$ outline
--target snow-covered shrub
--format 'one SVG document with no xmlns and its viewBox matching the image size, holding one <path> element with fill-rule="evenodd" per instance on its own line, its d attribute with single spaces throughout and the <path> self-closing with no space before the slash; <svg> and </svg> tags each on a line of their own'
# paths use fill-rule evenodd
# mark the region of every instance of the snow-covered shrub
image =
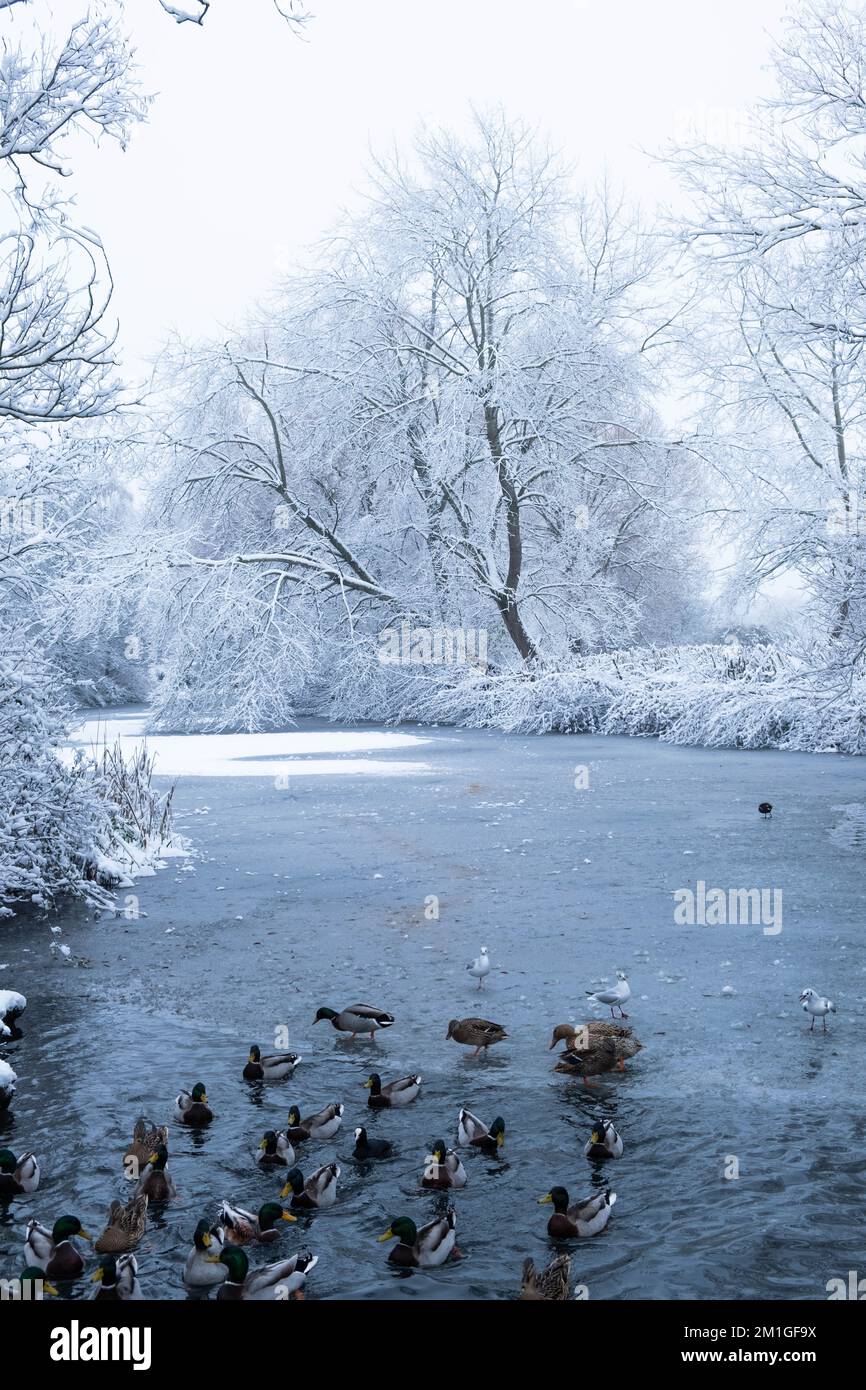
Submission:
<svg viewBox="0 0 866 1390">
<path fill-rule="evenodd" d="M 567 670 L 516 668 L 486 672 L 467 666 L 384 665 L 378 662 L 374 644 L 357 644 L 338 668 L 330 670 L 330 685 L 309 689 L 301 709 L 339 719 L 435 723 L 527 733 L 570 732 L 654 736 L 673 743 L 715 747 L 768 748 L 866 753 L 866 677 L 860 676 L 835 691 L 813 671 L 816 664 L 762 643 L 751 646 L 709 644 L 661 648 L 637 648 L 592 655 Z"/>
<path fill-rule="evenodd" d="M 79 752 L 69 761 L 58 754 L 66 735 L 68 714 L 56 670 L 33 651 L 13 643 L 0 658 L 0 919 L 24 908 L 52 909 L 64 895 L 81 898 L 102 908 L 113 902 L 110 889 L 131 885 L 133 875 L 146 869 L 171 834 L 171 792 L 158 794 L 151 785 L 153 761 L 144 750 L 126 764 L 117 749 L 103 750 L 100 760 Z"/>
<path fill-rule="evenodd" d="M 0 656 L 0 916 L 11 917 L 14 908 L 29 904 L 42 909 L 53 907 L 61 894 L 88 895 L 88 871 L 94 845 L 110 829 L 106 807 L 96 790 L 92 770 L 82 756 L 67 767 L 56 754 L 65 732 L 63 714 L 56 696 L 56 675 L 32 653 L 15 652 Z"/>
</svg>

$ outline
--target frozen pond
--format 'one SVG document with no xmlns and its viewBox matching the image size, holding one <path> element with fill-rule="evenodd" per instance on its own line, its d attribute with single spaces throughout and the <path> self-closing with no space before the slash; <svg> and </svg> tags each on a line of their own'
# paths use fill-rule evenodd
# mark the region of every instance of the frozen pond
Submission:
<svg viewBox="0 0 866 1390">
<path fill-rule="evenodd" d="M 335 1208 L 285 1228 L 283 1250 L 306 1244 L 321 1257 L 307 1288 L 309 1297 L 506 1298 L 518 1290 L 523 1256 L 547 1260 L 546 1215 L 536 1199 L 557 1183 L 575 1195 L 609 1183 L 619 1198 L 606 1233 L 573 1246 L 573 1273 L 593 1298 L 824 1298 L 826 1281 L 862 1266 L 866 960 L 863 936 L 864 771 L 857 759 L 673 748 L 651 741 L 554 736 L 537 738 L 437 729 L 337 729 L 308 722 L 286 735 L 155 739 L 160 772 L 179 778 L 175 807 L 194 854 L 136 885 L 142 918 L 94 921 L 78 910 L 63 917 L 64 938 L 87 964 L 77 969 L 48 959 L 46 926 L 0 926 L 0 983 L 29 995 L 24 1039 L 3 1049 L 20 1076 L 13 1114 L 0 1120 L 0 1139 L 14 1149 L 34 1148 L 45 1160 L 40 1192 L 0 1210 L 1 1275 L 17 1274 L 25 1220 L 73 1212 L 98 1231 L 112 1196 L 129 1196 L 119 1163 L 137 1113 L 167 1120 L 177 1088 L 204 1080 L 218 1119 L 201 1137 L 172 1126 L 170 1167 L 181 1195 L 151 1226 L 137 1254 L 146 1296 L 184 1298 L 180 1272 L 195 1224 L 225 1197 L 255 1209 L 278 1192 L 278 1182 L 254 1167 L 256 1143 L 297 1102 L 305 1114 L 337 1099 L 347 1108 L 337 1140 L 302 1149 L 304 1172 L 337 1156 L 344 1171 Z M 441 1199 L 417 1190 L 425 1156 L 437 1136 L 453 1141 L 460 1104 L 489 1120 L 502 1113 L 508 1130 L 501 1164 L 471 1154 L 468 1188 L 454 1197 L 463 1263 L 408 1275 L 391 1272 L 377 1237 L 398 1214 L 429 1220 Z M 592 1017 L 583 993 L 622 967 L 630 974 L 630 1022 L 646 1047 L 626 1070 L 592 1089 L 554 1073 L 547 1045 L 553 1024 Z M 673 893 L 703 882 L 709 888 L 781 891 L 783 926 L 676 924 Z M 346 1041 L 311 1020 L 320 1004 L 339 1008 L 360 998 L 392 1011 L 398 1022 L 375 1043 Z M 240 1080 L 249 1043 L 268 1047 L 281 1024 L 304 1059 L 293 1080 L 257 1091 Z M 420 1100 L 403 1112 L 368 1113 L 363 1081 L 374 1067 L 386 1080 L 417 1070 L 425 1076 Z M 444 1038 L 449 1018 L 477 1012 L 505 1024 L 511 1038 L 480 1060 Z M 582 1156 L 592 1117 L 611 1114 L 625 1141 L 624 1158 L 597 1171 Z M 351 1129 L 358 1123 L 396 1141 L 397 1155 L 368 1173 L 353 1162 Z M 797 997 L 808 984 L 837 1001 L 828 1034 L 809 1034 Z M 485 942 L 495 967 L 480 993 L 463 968 Z M 121 715 L 108 735 L 137 736 L 135 716 Z M 766 822 L 755 809 L 766 798 L 776 809 Z"/>
</svg>

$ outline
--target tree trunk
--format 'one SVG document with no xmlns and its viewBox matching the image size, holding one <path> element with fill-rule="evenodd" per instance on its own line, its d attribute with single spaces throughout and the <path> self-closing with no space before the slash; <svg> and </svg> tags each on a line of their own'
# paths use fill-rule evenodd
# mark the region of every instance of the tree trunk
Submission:
<svg viewBox="0 0 866 1390">
<path fill-rule="evenodd" d="M 522 570 L 522 545 L 520 503 L 502 447 L 497 407 L 489 402 L 484 405 L 485 430 L 490 452 L 496 466 L 500 489 L 505 503 L 508 552 L 508 569 L 504 585 L 494 596 L 497 607 L 510 637 L 524 661 L 535 661 L 539 655 L 536 646 L 527 632 L 519 612 L 517 592 Z"/>
</svg>

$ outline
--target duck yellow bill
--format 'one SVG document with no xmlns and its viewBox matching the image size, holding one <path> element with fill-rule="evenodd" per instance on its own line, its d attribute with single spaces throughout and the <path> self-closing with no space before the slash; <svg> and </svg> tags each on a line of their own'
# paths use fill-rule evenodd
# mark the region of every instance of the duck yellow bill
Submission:
<svg viewBox="0 0 866 1390">
<path fill-rule="evenodd" d="M 364 1088 L 368 1089 L 372 1089 L 372 1080 L 370 1077 L 364 1084 Z"/>
<path fill-rule="evenodd" d="M 258 1149 L 263 1151 L 267 1149 L 267 1144 L 266 1140 L 262 1139 L 259 1144 Z"/>
<path fill-rule="evenodd" d="M 248 1057 L 248 1061 L 249 1063 L 253 1063 L 257 1060 L 256 1059 L 251 1051 Z"/>
<path fill-rule="evenodd" d="M 149 1155 L 147 1162 L 151 1164 L 156 1162 L 158 1159 L 158 1155 L 155 1151 Z"/>
<path fill-rule="evenodd" d="M 42 1285 L 43 1294 L 57 1295 L 58 1291 L 54 1285 L 44 1281 Z"/>
<path fill-rule="evenodd" d="M 497 1136 L 497 1147 L 502 1148 L 505 1142 L 505 1137 L 504 1133 L 500 1132 Z"/>
<path fill-rule="evenodd" d="M 283 1200 L 290 1196 L 291 1192 L 290 1184 L 286 1183 L 280 1193 L 280 1199 Z"/>
<path fill-rule="evenodd" d="M 81 1228 L 77 1234 L 82 1238 L 87 1241 L 92 1242 L 93 1238 L 85 1229 Z"/>
<path fill-rule="evenodd" d="M 394 1234 L 392 1229 L 390 1226 L 384 1233 L 377 1238 L 377 1242 L 383 1242 L 392 1238 L 393 1238 Z"/>
<path fill-rule="evenodd" d="M 539 1199 L 538 1200 L 539 1204 L 551 1204 L 553 1200 L 551 1194 L 549 1193 Z"/>
<path fill-rule="evenodd" d="M 91 1277 L 91 1282 L 98 1283 L 102 1283 L 104 1276 L 104 1270 L 100 1267 L 95 1271 Z"/>
<path fill-rule="evenodd" d="M 221 1263 L 221 1257 L 214 1255 L 210 1255 L 205 1257 L 206 1262 L 211 1263 Z"/>
<path fill-rule="evenodd" d="M 298 1218 L 285 1209 L 282 1213 L 282 1220 L 289 1222 L 296 1222 Z"/>
<path fill-rule="evenodd" d="M 601 1136 L 598 1130 L 594 1130 L 591 1134 L 591 1139 L 592 1143 L 599 1143 L 601 1140 Z"/>
</svg>

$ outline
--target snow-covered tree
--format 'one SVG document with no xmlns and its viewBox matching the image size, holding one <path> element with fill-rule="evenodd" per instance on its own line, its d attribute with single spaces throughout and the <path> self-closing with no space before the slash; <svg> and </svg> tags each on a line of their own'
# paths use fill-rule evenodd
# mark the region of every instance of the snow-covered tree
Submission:
<svg viewBox="0 0 866 1390">
<path fill-rule="evenodd" d="M 69 422 L 103 416 L 117 405 L 113 350 L 114 333 L 106 319 L 112 284 L 97 234 L 77 226 L 60 185 L 70 174 L 68 158 L 83 135 L 124 140 L 146 106 L 136 86 L 129 47 L 113 16 L 101 8 L 67 26 L 57 40 L 44 35 L 25 9 L 17 9 L 0 54 L 0 409 L 0 855 L 0 916 L 24 903 L 45 910 L 63 893 L 82 893 L 98 900 L 102 889 L 91 885 L 114 829 L 112 813 L 95 771 L 79 760 L 71 769 L 57 758 L 67 716 L 64 673 L 47 658 L 68 640 L 64 624 L 77 605 L 66 588 L 98 531 L 98 500 L 105 483 L 98 447 L 62 431 Z M 0 6 L 0 21 L 8 22 L 11 5 Z"/>
<path fill-rule="evenodd" d="M 557 162 L 521 127 L 499 115 L 477 121 L 472 139 L 426 131 L 418 141 L 411 161 L 375 167 L 369 208 L 338 232 L 317 271 L 283 285 L 263 320 L 227 344 L 177 355 L 171 369 L 180 407 L 166 420 L 161 439 L 168 460 L 158 488 L 161 520 L 178 520 L 183 541 L 169 551 L 173 600 L 168 623 L 177 635 L 168 690 L 195 706 L 199 717 L 232 718 L 262 707 L 262 684 L 285 714 L 298 690 L 321 672 L 323 643 L 333 668 L 357 645 L 405 618 L 415 623 L 492 629 L 493 661 L 506 664 L 562 661 L 616 638 L 652 636 L 654 617 L 672 593 L 682 595 L 691 548 L 676 523 L 689 503 L 695 464 L 679 444 L 666 437 L 652 405 L 649 344 L 663 316 L 647 293 L 657 260 L 651 241 L 607 200 L 573 198 Z M 233 673 L 219 698 L 219 661 Z M 206 716 L 205 685 L 219 704 Z"/>
<path fill-rule="evenodd" d="M 776 54 L 777 92 L 756 111 L 752 141 L 740 148 L 715 148 L 699 145 L 680 151 L 676 160 L 696 201 L 696 213 L 684 232 L 699 261 L 698 273 L 708 293 L 703 326 L 691 323 L 690 343 L 705 389 L 715 459 L 730 482 L 734 512 L 741 523 L 739 585 L 752 591 L 783 575 L 800 587 L 808 601 L 806 643 L 813 646 L 816 667 L 849 678 L 866 653 L 866 463 L 864 425 L 866 418 L 866 158 L 863 139 L 866 134 L 866 12 L 835 4 L 808 4 L 794 11 Z"/>
<path fill-rule="evenodd" d="M 125 142 L 132 125 L 143 116 L 146 104 L 137 86 L 130 49 L 114 17 L 100 12 L 72 23 L 63 38 L 53 42 L 32 26 L 13 44 L 10 34 L 0 60 L 0 269 L 0 419 L 42 424 L 104 414 L 115 404 L 114 329 L 107 318 L 112 278 L 97 234 L 76 224 L 60 185 L 72 173 L 67 159 L 81 136 L 107 136 Z"/>
</svg>

